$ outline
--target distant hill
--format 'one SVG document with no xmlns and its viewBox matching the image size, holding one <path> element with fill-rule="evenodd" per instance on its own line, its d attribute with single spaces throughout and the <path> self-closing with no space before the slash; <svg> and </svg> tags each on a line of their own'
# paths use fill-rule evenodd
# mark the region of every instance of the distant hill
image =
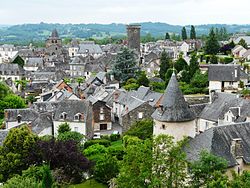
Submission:
<svg viewBox="0 0 250 188">
<path fill-rule="evenodd" d="M 91 37 L 95 38 L 114 37 L 126 36 L 126 24 L 114 24 L 116 23 L 108 24 L 55 24 L 41 23 L 39 24 L 26 24 L 20 25 L 6 26 L 0 25 L 0 43 L 22 43 L 34 41 L 39 41 L 44 40 L 50 35 L 51 31 L 55 28 L 58 30 L 59 34 L 62 38 L 87 38 Z M 182 26 L 178 25 L 172 25 L 164 23 L 157 22 L 157 23 L 148 22 L 139 23 L 142 27 L 142 36 L 148 33 L 154 36 L 164 36 L 166 32 L 175 33 L 180 34 Z M 211 27 L 216 27 L 218 28 L 225 27 L 229 33 L 244 32 L 250 32 L 250 25 L 236 25 L 214 24 L 207 25 L 199 25 L 195 26 L 196 28 L 197 35 L 207 34 Z M 186 26 L 188 32 L 190 30 L 190 26 Z"/>
</svg>

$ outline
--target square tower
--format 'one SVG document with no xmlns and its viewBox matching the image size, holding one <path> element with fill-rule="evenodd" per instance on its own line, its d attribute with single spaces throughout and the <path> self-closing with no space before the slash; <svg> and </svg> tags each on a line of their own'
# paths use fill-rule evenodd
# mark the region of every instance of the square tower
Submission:
<svg viewBox="0 0 250 188">
<path fill-rule="evenodd" d="M 127 29 L 128 43 L 128 48 L 132 49 L 136 49 L 136 52 L 137 50 L 140 54 L 140 35 L 141 25 L 127 25 Z"/>
</svg>

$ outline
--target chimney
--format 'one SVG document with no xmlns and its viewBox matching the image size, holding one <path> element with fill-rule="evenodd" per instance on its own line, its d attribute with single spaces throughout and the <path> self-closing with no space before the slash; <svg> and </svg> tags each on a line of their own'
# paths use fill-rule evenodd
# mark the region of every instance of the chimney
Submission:
<svg viewBox="0 0 250 188">
<path fill-rule="evenodd" d="M 242 158 L 243 156 L 243 150 L 242 139 L 240 138 L 236 138 L 232 140 L 231 143 L 231 153 L 235 159 Z"/>
</svg>

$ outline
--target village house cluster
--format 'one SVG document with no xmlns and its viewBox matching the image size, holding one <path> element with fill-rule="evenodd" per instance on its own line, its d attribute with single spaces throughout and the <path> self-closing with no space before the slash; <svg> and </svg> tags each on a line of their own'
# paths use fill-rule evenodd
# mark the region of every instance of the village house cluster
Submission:
<svg viewBox="0 0 250 188">
<path fill-rule="evenodd" d="M 111 134 L 115 131 L 121 134 L 129 129 L 134 122 L 151 118 L 154 122 L 154 135 L 164 134 L 173 135 L 176 142 L 185 136 L 189 137 L 190 147 L 185 149 L 189 160 L 196 160 L 201 150 L 206 149 L 212 153 L 229 160 L 229 169 L 243 170 L 249 168 L 247 165 L 250 161 L 250 139 L 249 135 L 250 127 L 250 100 L 242 97 L 236 93 L 241 89 L 240 85 L 249 88 L 249 72 L 234 61 L 228 64 L 200 65 L 200 71 L 208 71 L 209 87 L 209 97 L 199 97 L 193 102 L 189 97 L 182 94 L 177 79 L 178 75 L 173 73 L 164 93 L 153 91 L 148 87 L 140 86 L 137 90 L 127 91 L 121 87 L 119 82 L 109 73 L 118 52 L 125 46 L 135 50 L 141 69 L 145 71 L 148 78 L 161 82 L 161 78 L 156 78 L 155 72 L 160 72 L 160 57 L 164 49 L 170 58 L 177 59 L 181 55 L 189 64 L 191 51 L 200 49 L 204 45 L 202 40 L 192 39 L 180 42 L 169 40 L 160 40 L 156 42 L 140 43 L 140 25 L 129 25 L 127 29 L 128 35 L 128 41 L 118 44 L 97 45 L 92 41 L 84 41 L 72 40 L 70 44 L 64 46 L 57 30 L 53 30 L 50 36 L 45 42 L 45 48 L 35 48 L 31 45 L 27 47 L 16 47 L 12 45 L 0 45 L 0 79 L 6 83 L 16 93 L 24 97 L 34 96 L 36 101 L 24 109 L 4 109 L 5 130 L 0 130 L 0 145 L 10 129 L 26 124 L 30 127 L 32 131 L 40 136 L 49 135 L 57 136 L 58 126 L 66 121 L 70 126 L 71 130 L 81 133 L 90 139 L 97 133 L 103 135 Z M 232 51 L 233 56 L 250 60 L 250 51 L 238 45 Z M 19 56 L 25 61 L 24 66 L 10 63 Z M 15 81 L 24 79 L 28 82 L 24 87 L 17 86 Z M 85 80 L 77 82 L 68 82 L 65 78 L 76 79 L 80 77 Z M 230 40 L 238 41 L 242 35 Z M 246 40 L 249 46 L 250 40 Z"/>
</svg>

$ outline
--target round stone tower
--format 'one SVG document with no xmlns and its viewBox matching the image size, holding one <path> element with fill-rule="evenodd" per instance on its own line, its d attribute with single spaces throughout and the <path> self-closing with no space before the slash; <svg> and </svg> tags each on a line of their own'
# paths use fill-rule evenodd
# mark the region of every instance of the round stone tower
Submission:
<svg viewBox="0 0 250 188">
<path fill-rule="evenodd" d="M 194 138 L 196 134 L 196 121 L 195 123 L 196 116 L 191 110 L 186 102 L 182 93 L 179 87 L 175 74 L 173 73 L 164 94 L 159 106 L 152 115 L 152 117 L 154 120 L 154 129 L 153 131 L 154 135 L 165 134 L 173 136 L 175 141 L 181 140 L 185 136 Z"/>
<path fill-rule="evenodd" d="M 127 29 L 128 43 L 128 48 L 132 49 L 136 49 L 140 54 L 140 34 L 141 26 L 139 25 L 127 25 Z"/>
</svg>

